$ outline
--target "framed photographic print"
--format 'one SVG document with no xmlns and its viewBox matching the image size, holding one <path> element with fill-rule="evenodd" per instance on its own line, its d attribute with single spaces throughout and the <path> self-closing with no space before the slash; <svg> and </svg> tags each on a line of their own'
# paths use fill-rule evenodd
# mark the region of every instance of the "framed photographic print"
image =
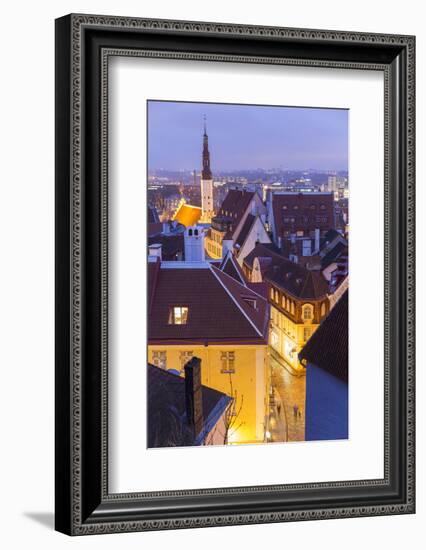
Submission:
<svg viewBox="0 0 426 550">
<path fill-rule="evenodd" d="M 56 529 L 71 535 L 413 513 L 414 509 L 414 141 L 415 137 L 414 36 L 403 36 L 70 14 L 56 21 Z"/>
</svg>

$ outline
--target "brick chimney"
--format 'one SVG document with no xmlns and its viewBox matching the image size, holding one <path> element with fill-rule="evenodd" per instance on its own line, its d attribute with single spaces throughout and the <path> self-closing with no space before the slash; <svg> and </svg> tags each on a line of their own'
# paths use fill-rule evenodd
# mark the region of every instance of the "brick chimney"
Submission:
<svg viewBox="0 0 426 550">
<path fill-rule="evenodd" d="M 194 437 L 198 436 L 202 430 L 204 422 L 203 416 L 202 403 L 201 367 L 201 358 L 194 357 L 184 366 L 185 374 L 185 404 L 187 417 L 189 426 L 193 429 Z"/>
</svg>

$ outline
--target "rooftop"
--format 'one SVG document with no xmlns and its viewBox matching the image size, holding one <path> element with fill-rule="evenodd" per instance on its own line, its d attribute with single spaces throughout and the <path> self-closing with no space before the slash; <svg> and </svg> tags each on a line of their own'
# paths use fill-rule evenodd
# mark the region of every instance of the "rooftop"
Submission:
<svg viewBox="0 0 426 550">
<path fill-rule="evenodd" d="M 304 362 L 313 364 L 347 383 L 348 379 L 348 291 L 347 289 L 340 299 L 317 330 L 313 334 L 299 354 L 299 359 Z"/>
<path fill-rule="evenodd" d="M 258 243 L 252 251 L 244 260 L 248 267 L 253 268 L 254 258 L 259 257 L 264 268 L 263 278 L 296 298 L 307 299 L 320 299 L 326 296 L 328 291 L 328 283 L 320 272 L 308 270 L 307 268 L 293 262 L 276 252 L 268 245 Z M 271 258 L 268 263 L 265 258 Z"/>
<path fill-rule="evenodd" d="M 201 444 L 203 440 L 202 436 L 194 440 L 194 436 L 188 424 L 185 401 L 185 379 L 177 375 L 148 363 L 148 376 L 147 380 L 148 394 L 148 448 L 195 445 Z M 204 424 L 204 435 L 210 432 L 228 406 L 232 399 L 225 394 L 209 387 L 201 386 L 202 405 Z"/>
<path fill-rule="evenodd" d="M 210 263 L 179 265 L 178 261 L 163 264 L 159 261 L 148 263 L 149 322 L 148 337 L 150 343 L 166 342 L 169 344 L 186 342 L 191 343 L 260 343 L 264 344 L 267 340 L 268 312 L 268 305 L 266 300 Z M 186 323 L 178 324 L 170 323 L 170 312 L 173 307 L 188 307 Z"/>
<path fill-rule="evenodd" d="M 190 204 L 185 203 L 180 205 L 180 206 L 174 215 L 172 219 L 177 221 L 186 227 L 192 226 L 197 224 L 197 223 L 201 217 L 202 213 L 202 209 L 199 207 L 190 205 Z"/>
</svg>

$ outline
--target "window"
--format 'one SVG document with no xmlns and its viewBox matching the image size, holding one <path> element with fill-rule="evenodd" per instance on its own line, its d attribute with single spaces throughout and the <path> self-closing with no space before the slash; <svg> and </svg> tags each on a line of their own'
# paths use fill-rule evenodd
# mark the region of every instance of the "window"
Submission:
<svg viewBox="0 0 426 550">
<path fill-rule="evenodd" d="M 154 365 L 163 369 L 166 369 L 167 365 L 167 352 L 165 351 L 153 351 L 152 356 L 152 361 Z"/>
<path fill-rule="evenodd" d="M 257 303 L 256 299 L 248 298 L 243 298 L 244 302 L 248 305 L 254 309 L 257 309 Z"/>
<path fill-rule="evenodd" d="M 295 306 L 293 301 L 291 301 L 291 314 L 294 315 L 295 313 Z"/>
<path fill-rule="evenodd" d="M 308 304 L 303 306 L 302 314 L 303 316 L 303 320 L 311 320 L 313 317 L 313 307 L 310 305 Z"/>
<path fill-rule="evenodd" d="M 198 236 L 198 229 L 195 229 L 194 231 L 194 235 L 197 236 Z"/>
<path fill-rule="evenodd" d="M 183 371 L 185 366 L 190 360 L 193 356 L 193 351 L 182 351 L 184 352 L 180 352 L 179 356 L 181 368 L 182 372 Z"/>
<path fill-rule="evenodd" d="M 325 303 L 324 301 L 321 305 L 321 316 L 322 318 L 325 314 L 326 312 L 326 308 Z"/>
<path fill-rule="evenodd" d="M 229 374 L 234 373 L 235 373 L 235 353 L 234 351 L 231 351 L 227 352 L 221 352 L 221 373 Z"/>
<path fill-rule="evenodd" d="M 188 307 L 184 306 L 174 306 L 170 308 L 168 324 L 182 325 L 187 323 L 188 313 Z"/>
<path fill-rule="evenodd" d="M 304 328 L 304 339 L 305 343 L 310 337 L 311 335 L 311 329 L 309 328 Z"/>
</svg>

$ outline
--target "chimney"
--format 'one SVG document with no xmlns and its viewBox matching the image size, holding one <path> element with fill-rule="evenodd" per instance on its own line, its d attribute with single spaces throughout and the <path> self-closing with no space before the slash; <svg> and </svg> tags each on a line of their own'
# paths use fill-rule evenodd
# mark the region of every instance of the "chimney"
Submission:
<svg viewBox="0 0 426 550">
<path fill-rule="evenodd" d="M 185 407 L 189 426 L 192 428 L 195 438 L 200 434 L 203 428 L 204 421 L 203 417 L 202 402 L 201 368 L 201 358 L 194 357 L 184 366 L 185 374 Z"/>
<path fill-rule="evenodd" d="M 314 247 L 315 249 L 315 253 L 317 253 L 319 251 L 320 247 L 320 230 L 321 229 L 317 228 L 315 230 L 315 243 Z"/>
<path fill-rule="evenodd" d="M 157 261 L 157 257 L 161 262 L 162 260 L 162 245 L 159 243 L 156 243 L 149 245 L 148 250 L 149 250 L 148 257 L 148 261 Z"/>
</svg>

